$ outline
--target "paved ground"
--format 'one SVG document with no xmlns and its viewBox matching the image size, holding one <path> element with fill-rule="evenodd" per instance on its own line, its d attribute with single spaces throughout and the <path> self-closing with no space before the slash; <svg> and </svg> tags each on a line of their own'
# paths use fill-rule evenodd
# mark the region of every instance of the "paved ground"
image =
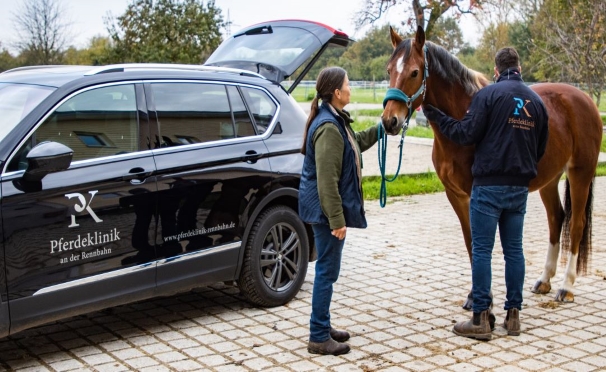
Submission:
<svg viewBox="0 0 606 372">
<path fill-rule="evenodd" d="M 300 294 L 286 306 L 268 309 L 255 308 L 240 299 L 236 288 L 219 285 L 165 298 L 151 300 L 76 317 L 26 331 L 0 341 L 0 370 L 35 371 L 166 371 L 430 371 L 606 371 L 606 176 L 596 179 L 593 219 L 593 259 L 589 274 L 578 278 L 575 284 L 576 303 L 564 304 L 552 302 L 553 295 L 534 295 L 529 289 L 540 275 L 545 257 L 547 226 L 538 193 L 531 194 L 526 218 L 524 244 L 527 259 L 524 308 L 521 314 L 523 334 L 518 337 L 507 336 L 502 327 L 504 293 L 503 260 L 499 248 L 495 249 L 493 269 L 497 324 L 492 341 L 480 342 L 456 336 L 451 332 L 453 323 L 470 315 L 460 307 L 470 287 L 470 268 L 457 220 L 444 193 L 391 199 L 385 208 L 380 208 L 377 201 L 366 203 L 369 226 L 366 230 L 349 229 L 340 279 L 336 284 L 332 307 L 333 325 L 352 333 L 350 354 L 337 357 L 309 355 L 306 350 L 311 292 L 315 272 L 312 264 Z M 431 167 L 430 157 L 431 145 L 414 143 L 412 139 L 405 146 L 405 168 L 405 172 L 424 171 Z M 376 158 L 371 149 L 365 157 L 367 175 Z M 556 291 L 562 279 L 561 265 L 552 286 Z M 396 166 L 393 157 L 387 164 Z"/>
</svg>

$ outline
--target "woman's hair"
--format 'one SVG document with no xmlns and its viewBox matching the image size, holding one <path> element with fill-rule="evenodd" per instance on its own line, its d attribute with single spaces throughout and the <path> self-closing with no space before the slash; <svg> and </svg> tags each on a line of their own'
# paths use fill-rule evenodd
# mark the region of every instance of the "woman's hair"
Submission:
<svg viewBox="0 0 606 372">
<path fill-rule="evenodd" d="M 347 72 L 343 68 L 337 67 L 326 67 L 319 74 L 316 81 L 316 95 L 312 101 L 310 112 L 305 128 L 303 143 L 301 149 L 302 154 L 306 154 L 307 135 L 311 124 L 317 115 L 318 111 L 318 100 L 321 99 L 325 102 L 331 102 L 333 97 L 333 93 L 336 89 L 340 89 L 343 85 Z"/>
</svg>

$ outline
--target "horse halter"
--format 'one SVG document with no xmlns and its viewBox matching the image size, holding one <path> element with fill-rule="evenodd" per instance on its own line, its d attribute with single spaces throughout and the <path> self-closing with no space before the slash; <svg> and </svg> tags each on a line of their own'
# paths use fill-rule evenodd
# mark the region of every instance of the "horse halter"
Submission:
<svg viewBox="0 0 606 372">
<path fill-rule="evenodd" d="M 424 73 L 422 83 L 416 93 L 409 97 L 401 90 L 397 88 L 389 88 L 383 101 L 384 109 L 388 100 L 396 100 L 405 103 L 408 108 L 408 112 L 406 120 L 403 126 L 399 146 L 400 152 L 398 166 L 395 175 L 391 178 L 387 178 L 385 174 L 385 167 L 387 148 L 387 136 L 383 124 L 379 121 L 378 130 L 378 144 L 379 167 L 381 174 L 380 199 L 379 197 L 381 209 L 386 205 L 387 190 L 386 192 L 386 182 L 393 182 L 397 177 L 399 173 L 402 159 L 402 154 L 405 136 L 412 113 L 411 106 L 413 101 L 417 99 L 423 93 L 423 101 L 425 97 L 426 80 L 429 75 L 427 57 L 427 45 L 423 47 L 424 57 Z"/>
<path fill-rule="evenodd" d="M 414 101 L 423 93 L 423 101 L 425 97 L 426 85 L 426 80 L 429 75 L 428 68 L 427 52 L 428 48 L 426 44 L 423 48 L 424 56 L 424 67 L 423 80 L 421 85 L 417 91 L 410 97 L 405 93 L 401 90 L 397 88 L 389 88 L 386 93 L 383 103 L 384 108 L 389 100 L 394 100 L 402 102 L 406 104 L 408 109 L 408 113 L 406 123 L 408 123 L 410 118 L 412 115 L 411 106 Z"/>
</svg>

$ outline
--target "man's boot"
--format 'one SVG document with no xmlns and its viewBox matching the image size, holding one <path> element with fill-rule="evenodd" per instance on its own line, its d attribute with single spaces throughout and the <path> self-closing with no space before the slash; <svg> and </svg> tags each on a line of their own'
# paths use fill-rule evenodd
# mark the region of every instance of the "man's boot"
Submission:
<svg viewBox="0 0 606 372">
<path fill-rule="evenodd" d="M 454 326 L 453 331 L 456 335 L 482 340 L 490 340 L 492 335 L 489 320 L 490 308 L 479 313 L 474 313 L 471 319 L 467 321 L 463 321 L 459 322 Z"/>
<path fill-rule="evenodd" d="M 519 318 L 519 309 L 515 308 L 507 309 L 507 314 L 503 326 L 507 331 L 509 335 L 515 336 L 519 336 L 520 332 L 521 326 Z"/>
<path fill-rule="evenodd" d="M 342 343 L 336 341 L 331 338 L 330 337 L 327 341 L 320 343 L 309 341 L 308 344 L 308 352 L 312 354 L 331 355 L 336 355 L 334 356 L 345 354 L 349 352 L 350 348 L 348 344 Z"/>
<path fill-rule="evenodd" d="M 350 334 L 346 331 L 337 330 L 331 327 L 330 330 L 330 335 L 332 339 L 336 341 L 341 343 L 346 341 L 350 338 Z"/>
</svg>

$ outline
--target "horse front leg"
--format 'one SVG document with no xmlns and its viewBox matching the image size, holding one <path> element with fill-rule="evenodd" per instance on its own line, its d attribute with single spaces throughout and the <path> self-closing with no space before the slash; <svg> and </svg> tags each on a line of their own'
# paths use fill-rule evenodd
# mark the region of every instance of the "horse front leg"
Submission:
<svg viewBox="0 0 606 372">
<path fill-rule="evenodd" d="M 560 248 L 560 239 L 562 227 L 565 215 L 560 199 L 558 188 L 559 180 L 562 174 L 560 174 L 544 187 L 539 190 L 540 195 L 545 208 L 548 222 L 549 232 L 549 241 L 544 269 L 541 275 L 532 288 L 531 291 L 538 294 L 546 294 L 550 292 L 551 288 L 550 280 L 555 276 L 556 272 Z"/>
<path fill-rule="evenodd" d="M 471 230 L 469 212 L 469 201 L 470 199 L 468 194 L 461 192 L 456 192 L 450 189 L 446 188 L 446 195 L 459 220 L 463 236 L 471 266 L 472 258 L 472 247 Z M 462 307 L 467 310 L 472 310 L 473 300 L 471 289 Z"/>
</svg>

